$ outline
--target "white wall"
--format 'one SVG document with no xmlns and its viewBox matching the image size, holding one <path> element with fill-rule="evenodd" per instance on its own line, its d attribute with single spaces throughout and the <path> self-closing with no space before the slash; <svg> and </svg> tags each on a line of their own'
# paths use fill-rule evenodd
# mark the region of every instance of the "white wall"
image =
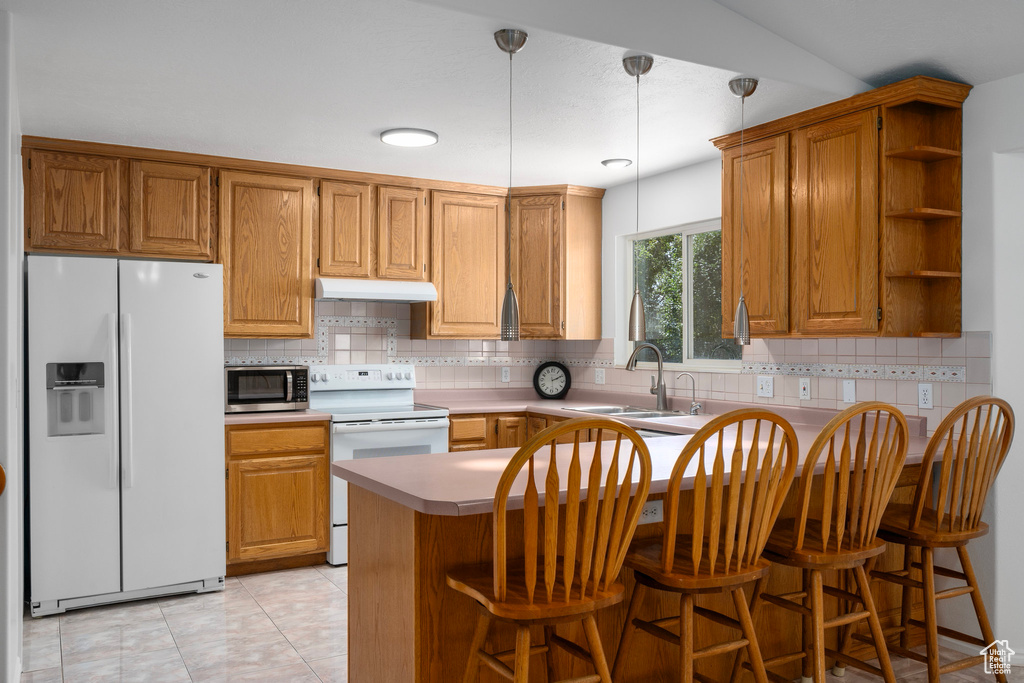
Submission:
<svg viewBox="0 0 1024 683">
<path fill-rule="evenodd" d="M 1024 73 L 974 88 L 964 105 L 963 207 L 964 211 L 964 313 L 965 325 L 987 326 L 993 331 L 992 366 L 993 392 L 1009 401 L 1017 412 L 1018 419 L 1024 419 L 1024 366 L 1014 360 L 1024 337 L 1024 306 L 1020 298 L 1024 291 L 1024 270 L 1019 266 L 1024 250 L 1024 193 Z M 982 583 L 989 581 L 985 595 L 996 638 L 1007 639 L 1019 653 L 1024 642 L 1024 584 L 1018 571 L 1024 560 L 1020 520 L 1024 519 L 1024 499 L 1017 493 L 1024 479 L 1024 438 L 1018 428 L 1016 441 L 987 504 L 986 518 L 993 531 L 984 543 L 971 543 L 972 557 Z"/>
<path fill-rule="evenodd" d="M 23 559 L 22 436 L 22 275 L 23 247 L 20 142 L 21 135 L 13 63 L 12 14 L 0 11 L 0 219 L 7 225 L 0 233 L 0 388 L 0 459 L 7 473 L 7 488 L 0 500 L 0 624 L 0 677 L 9 681 L 19 680 L 21 671 Z"/>
<path fill-rule="evenodd" d="M 715 160 L 641 179 L 640 190 L 639 231 L 642 232 L 712 219 L 721 217 L 721 161 Z M 616 329 L 625 329 L 628 313 L 629 297 L 615 284 L 625 282 L 624 244 L 620 236 L 635 232 L 637 228 L 636 183 L 629 183 L 608 189 L 605 195 L 602 207 L 603 236 L 602 241 L 602 338 L 615 338 Z M 627 354 L 622 339 L 616 339 L 615 357 L 624 361 Z"/>
</svg>

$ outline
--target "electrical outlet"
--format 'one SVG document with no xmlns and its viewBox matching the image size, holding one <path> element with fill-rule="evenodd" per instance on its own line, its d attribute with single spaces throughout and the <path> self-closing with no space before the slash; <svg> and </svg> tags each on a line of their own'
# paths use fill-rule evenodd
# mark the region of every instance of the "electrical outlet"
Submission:
<svg viewBox="0 0 1024 683">
<path fill-rule="evenodd" d="M 931 383 L 918 383 L 918 407 L 921 409 L 933 409 L 933 388 Z"/>
<path fill-rule="evenodd" d="M 594 380 L 596 385 L 601 385 L 605 384 L 605 368 L 596 368 L 595 373 Z"/>
<path fill-rule="evenodd" d="M 757 397 L 763 397 L 772 398 L 774 394 L 773 383 L 773 376 L 758 376 L 757 381 Z"/>
<path fill-rule="evenodd" d="M 850 379 L 845 379 L 843 382 L 843 403 L 856 403 L 856 380 Z"/>
<path fill-rule="evenodd" d="M 811 400 L 810 378 L 799 378 L 799 400 Z"/>
<path fill-rule="evenodd" d="M 642 509 L 638 524 L 644 524 L 655 523 L 663 521 L 663 500 L 647 501 Z"/>
<path fill-rule="evenodd" d="M 510 382 L 510 367 L 501 367 L 501 382 L 506 383 Z"/>
</svg>

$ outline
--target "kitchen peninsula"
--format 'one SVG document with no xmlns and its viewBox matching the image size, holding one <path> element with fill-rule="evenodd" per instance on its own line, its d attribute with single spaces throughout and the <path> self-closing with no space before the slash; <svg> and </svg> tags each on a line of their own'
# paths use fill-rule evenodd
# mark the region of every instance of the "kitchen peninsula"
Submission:
<svg viewBox="0 0 1024 683">
<path fill-rule="evenodd" d="M 332 465 L 332 474 L 349 481 L 350 545 L 360 551 L 352 554 L 349 566 L 349 621 L 359 626 L 348 631 L 351 680 L 441 682 L 461 679 L 478 610 L 475 603 L 445 586 L 445 573 L 450 567 L 491 560 L 493 548 L 491 511 L 495 486 L 514 449 L 505 449 L 355 460 Z M 626 680 L 656 682 L 676 680 L 677 654 L 657 639 L 637 639 L 630 661 L 636 663 Z M 646 438 L 653 462 L 651 500 L 663 497 L 674 461 L 690 436 L 684 433 Z M 772 627 L 776 615 L 766 611 L 757 624 L 763 652 L 769 656 L 792 644 L 800 629 Z M 598 613 L 597 619 L 606 652 L 614 654 L 627 606 L 623 603 Z M 927 440 L 913 427 L 901 485 L 914 483 Z M 798 573 L 774 569 L 768 590 L 783 592 L 797 585 Z M 794 424 L 801 448 L 801 461 L 817 434 L 820 425 Z M 585 674 L 582 664 L 555 652 L 560 676 Z M 728 660 L 705 660 L 703 673 L 719 678 L 727 676 Z M 633 427 L 692 433 L 694 428 L 630 420 Z M 498 630 L 489 645 L 506 650 L 514 644 L 511 630 Z M 702 623 L 697 643 L 720 635 L 718 627 Z M 659 524 L 637 526 L 636 537 L 649 537 L 662 532 Z M 891 595 L 880 596 L 879 608 L 884 618 L 893 616 Z M 581 413 L 548 405 L 530 409 L 576 417 Z M 531 675 L 543 680 L 543 657 L 531 663 Z M 888 552 L 879 566 L 895 564 L 902 556 Z M 589 460 L 595 444 L 581 444 L 581 458 Z M 676 606 L 667 601 L 658 605 L 659 614 L 668 615 Z M 510 529 L 521 530 L 521 517 L 509 516 Z M 481 681 L 500 680 L 485 668 L 481 670 Z M 913 489 L 898 487 L 893 499 L 907 496 Z M 569 459 L 572 445 L 563 445 L 558 454 Z M 579 640 L 579 634 L 563 626 L 565 636 Z M 623 580 L 631 588 L 632 574 L 624 569 Z M 509 504 L 515 507 L 517 498 L 513 492 Z"/>
</svg>

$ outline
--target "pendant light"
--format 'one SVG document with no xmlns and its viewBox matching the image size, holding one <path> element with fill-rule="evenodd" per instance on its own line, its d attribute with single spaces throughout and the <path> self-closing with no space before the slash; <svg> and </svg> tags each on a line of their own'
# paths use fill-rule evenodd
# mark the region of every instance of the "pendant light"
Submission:
<svg viewBox="0 0 1024 683">
<path fill-rule="evenodd" d="M 500 340 L 505 341 L 518 341 L 520 337 L 519 308 L 511 277 L 512 222 L 511 211 L 513 144 L 512 93 L 512 58 L 526 43 L 528 36 L 526 32 L 514 29 L 502 29 L 494 33 L 494 38 L 499 48 L 509 54 L 509 180 L 506 198 L 506 227 L 507 249 L 506 269 L 507 275 L 507 289 L 503 300 L 500 321 Z"/>
<path fill-rule="evenodd" d="M 739 182 L 739 221 L 738 225 L 740 237 L 740 294 L 737 308 L 734 317 L 734 338 L 736 343 L 742 345 L 750 345 L 749 317 L 744 297 L 743 248 L 744 244 L 743 233 L 743 163 L 744 159 L 743 150 L 745 121 L 744 116 L 744 100 L 754 92 L 758 84 L 758 79 L 738 77 L 729 81 L 729 86 L 731 93 L 741 99 L 740 159 Z"/>
<path fill-rule="evenodd" d="M 639 177 L 640 115 L 639 92 L 640 76 L 648 73 L 653 66 L 653 58 L 648 55 L 635 55 L 623 58 L 623 66 L 628 75 L 636 77 L 636 154 L 635 158 L 636 186 L 636 232 L 639 233 Z M 634 260 L 634 279 L 635 289 L 630 308 L 628 327 L 628 340 L 633 341 L 646 341 L 646 326 L 643 301 L 636 278 L 635 265 Z"/>
</svg>

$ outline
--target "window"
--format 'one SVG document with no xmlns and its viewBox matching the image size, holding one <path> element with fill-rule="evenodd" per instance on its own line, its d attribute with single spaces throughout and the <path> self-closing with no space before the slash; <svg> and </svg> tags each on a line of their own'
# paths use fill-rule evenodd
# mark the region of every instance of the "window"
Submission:
<svg viewBox="0 0 1024 683">
<path fill-rule="evenodd" d="M 639 235 L 631 239 L 632 275 L 644 299 L 648 341 L 659 347 L 666 362 L 696 367 L 737 369 L 742 356 L 742 348 L 731 339 L 722 339 L 721 292 L 721 236 L 720 223 L 716 221 L 679 227 L 653 234 Z M 629 292 L 633 292 L 633 282 L 629 282 Z"/>
</svg>

